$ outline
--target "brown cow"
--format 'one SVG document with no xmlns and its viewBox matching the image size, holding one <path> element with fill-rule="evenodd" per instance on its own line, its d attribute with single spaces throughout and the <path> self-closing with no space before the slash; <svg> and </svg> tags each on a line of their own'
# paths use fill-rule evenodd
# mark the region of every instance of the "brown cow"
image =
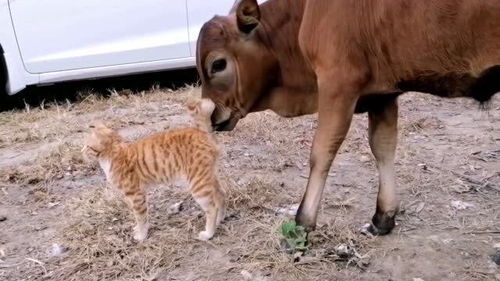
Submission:
<svg viewBox="0 0 500 281">
<path fill-rule="evenodd" d="M 238 121 L 249 113 L 269 109 L 282 116 L 291 117 L 319 112 L 317 129 L 311 149 L 309 182 L 296 217 L 297 222 L 311 229 L 315 227 L 318 210 L 326 178 L 332 162 L 348 130 L 354 113 L 369 112 L 369 143 L 377 164 L 380 180 L 376 211 L 368 230 L 375 234 L 386 234 L 392 230 L 399 203 L 395 191 L 394 157 L 397 138 L 397 95 L 407 91 L 418 91 L 446 97 L 470 97 L 481 102 L 488 101 L 500 88 L 500 0 L 270 0 L 259 6 L 255 0 L 241 0 L 236 2 L 228 16 L 216 16 L 204 25 L 199 35 L 197 51 L 197 65 L 202 83 L 202 96 L 212 99 L 217 105 L 212 117 L 213 126 L 218 130 L 232 130 Z"/>
</svg>

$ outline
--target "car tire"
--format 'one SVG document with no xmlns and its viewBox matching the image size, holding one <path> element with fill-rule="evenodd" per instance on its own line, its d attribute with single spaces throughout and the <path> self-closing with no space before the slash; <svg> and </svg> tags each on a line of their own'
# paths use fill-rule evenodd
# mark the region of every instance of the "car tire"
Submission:
<svg viewBox="0 0 500 281">
<path fill-rule="evenodd" d="M 6 109 L 10 101 L 10 97 L 7 93 L 7 73 L 6 66 L 2 50 L 0 45 L 0 110 L 2 110 Z"/>
</svg>

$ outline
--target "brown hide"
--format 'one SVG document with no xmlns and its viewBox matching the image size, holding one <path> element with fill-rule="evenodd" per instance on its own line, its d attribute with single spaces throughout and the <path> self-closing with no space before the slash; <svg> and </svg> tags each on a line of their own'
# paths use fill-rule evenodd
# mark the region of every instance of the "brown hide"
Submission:
<svg viewBox="0 0 500 281">
<path fill-rule="evenodd" d="M 380 178 L 376 212 L 369 230 L 373 234 L 387 234 L 394 226 L 394 217 L 398 209 L 394 168 L 394 153 L 397 141 L 397 96 L 408 91 L 420 91 L 444 97 L 469 97 L 481 102 L 488 101 L 500 88 L 500 0 L 270 0 L 259 6 L 255 0 L 238 0 L 228 16 L 216 16 L 204 25 L 200 32 L 197 49 L 197 66 L 202 82 L 202 96 L 214 101 L 216 108 L 212 116 L 212 124 L 216 130 L 232 130 L 239 120 L 249 113 L 269 109 L 283 116 L 290 117 L 318 112 L 318 126 L 311 151 L 311 169 L 307 187 L 296 220 L 302 225 L 314 228 L 317 212 L 328 170 L 347 132 L 354 112 L 369 112 L 369 144 L 376 160 Z"/>
<path fill-rule="evenodd" d="M 361 95 L 380 94 L 409 91 L 420 91 L 447 97 L 470 96 L 485 102 L 500 88 L 482 89 L 476 85 L 477 91 L 471 91 L 473 85 L 485 70 L 500 64 L 500 0 L 369 0 L 347 1 L 316 0 L 310 1 L 306 16 L 313 19 L 302 24 L 306 0 L 271 0 L 261 5 L 259 25 L 249 34 L 242 33 L 238 28 L 235 12 L 225 17 L 215 17 L 204 25 L 199 36 L 197 55 L 197 63 L 203 86 L 203 96 L 211 98 L 218 104 L 218 109 L 214 114 L 214 123 L 221 123 L 221 115 L 241 118 L 249 112 L 271 109 L 282 116 L 296 116 L 317 111 L 317 81 L 311 61 L 315 61 L 318 53 L 327 53 L 334 47 L 346 57 L 354 58 L 371 79 Z M 209 76 L 210 62 L 206 60 L 217 52 L 235 66 L 228 83 L 218 83 Z M 303 42 L 310 42 L 312 46 L 305 55 L 300 49 L 298 40 L 300 29 Z M 500 77 L 500 69 L 492 69 L 491 76 Z M 370 105 L 363 105 L 361 96 L 359 108 L 366 108 Z M 220 111 L 227 111 L 225 115 Z"/>
</svg>

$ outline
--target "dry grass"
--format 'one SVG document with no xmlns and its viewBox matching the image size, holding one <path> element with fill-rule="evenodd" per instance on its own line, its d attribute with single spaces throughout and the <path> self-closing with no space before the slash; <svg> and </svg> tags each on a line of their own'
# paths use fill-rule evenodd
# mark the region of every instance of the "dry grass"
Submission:
<svg viewBox="0 0 500 281">
<path fill-rule="evenodd" d="M 132 220 L 126 205 L 115 192 L 104 187 L 84 193 L 68 205 L 68 218 L 61 222 L 60 242 L 69 247 L 71 254 L 58 260 L 54 271 L 44 277 L 59 280 L 164 280 L 175 280 L 220 279 L 223 273 L 225 280 L 241 280 L 240 270 L 246 270 L 262 276 L 287 276 L 287 280 L 302 280 L 308 276 L 314 275 L 320 280 L 334 274 L 338 270 L 336 261 L 327 257 L 328 250 L 340 243 L 351 243 L 362 252 L 368 251 L 367 239 L 360 239 L 345 222 L 334 220 L 318 229 L 311 238 L 314 245 L 302 262 L 294 265 L 292 256 L 281 249 L 277 229 L 285 218 L 275 215 L 274 207 L 287 205 L 295 201 L 295 194 L 287 194 L 274 182 L 264 182 L 255 178 L 246 188 L 235 187 L 233 182 L 225 185 L 229 196 L 229 212 L 227 220 L 219 229 L 215 239 L 207 243 L 195 240 L 196 234 L 203 225 L 202 213 L 197 206 L 184 192 L 170 188 L 152 190 L 152 204 L 154 208 L 150 211 L 153 227 L 147 241 L 139 244 L 133 242 L 131 236 Z M 184 200 L 182 213 L 168 215 L 166 210 L 171 204 Z M 175 270 L 181 267 L 182 271 Z"/>
<path fill-rule="evenodd" d="M 157 120 L 159 116 L 179 115 L 182 111 L 180 105 L 176 111 L 172 111 L 172 103 L 182 103 L 187 96 L 198 95 L 199 89 L 188 85 L 186 88 L 175 93 L 153 88 L 147 92 L 133 93 L 124 91 L 120 92 L 110 91 L 110 96 L 106 98 L 91 92 L 81 93 L 78 103 L 48 103 L 32 109 L 27 104 L 25 110 L 7 111 L 0 113 L 0 126 L 5 129 L 0 133 L 0 148 L 12 144 L 56 141 L 84 132 L 91 121 L 104 119 L 118 126 L 124 127 L 135 124 L 147 124 L 149 119 Z M 131 115 L 127 110 L 137 109 L 136 114 Z"/>
<path fill-rule="evenodd" d="M 34 184 L 62 178 L 74 172 L 81 173 L 87 173 L 95 169 L 95 165 L 83 161 L 80 152 L 83 138 L 89 124 L 97 120 L 103 120 L 117 129 L 134 126 L 141 126 L 154 122 L 157 127 L 153 130 L 141 131 L 138 135 L 145 135 L 157 131 L 164 130 L 183 122 L 179 120 L 178 124 L 164 121 L 170 116 L 183 114 L 182 103 L 186 97 L 198 94 L 196 88 L 189 86 L 175 94 L 154 88 L 150 91 L 136 94 L 112 91 L 110 97 L 106 98 L 90 92 L 81 94 L 79 102 L 75 104 L 71 103 L 61 104 L 43 104 L 39 107 L 35 108 L 26 107 L 24 111 L 0 112 L 0 125 L 4 128 L 0 133 L 0 148 L 14 148 L 19 147 L 19 152 L 10 157 L 0 160 L 0 174 L 4 175 L 0 180 L 5 182 L 27 184 Z M 163 122 L 158 122 L 158 116 L 163 116 Z M 129 138 L 137 138 L 136 134 L 131 136 L 124 134 Z M 178 107 L 172 107 L 172 103 L 177 103 Z M 137 113 L 128 114 L 131 110 Z M 155 121 L 150 120 L 152 115 Z"/>
<path fill-rule="evenodd" d="M 0 149 L 7 157 L 0 158 L 0 198 L 9 212 L 20 214 L 9 218 L 5 223 L 13 229 L 7 238 L 0 237 L 0 250 L 7 249 L 6 262 L 25 261 L 16 267 L 4 269 L 0 262 L 0 278 L 35 280 L 243 280 L 249 271 L 252 280 L 408 280 L 419 277 L 427 280 L 474 280 L 486 280 L 493 277 L 483 256 L 495 240 L 494 230 L 500 229 L 499 192 L 494 189 L 500 177 L 496 168 L 500 160 L 491 152 L 498 148 L 498 113 L 493 111 L 492 121 L 469 112 L 460 116 L 455 108 L 470 109 L 468 102 L 450 101 L 448 105 L 437 99 L 415 95 L 402 99 L 401 138 L 397 154 L 398 178 L 403 209 L 395 233 L 387 237 L 369 238 L 359 234 L 358 229 L 372 214 L 376 197 L 377 175 L 368 144 L 366 116 L 355 116 L 347 141 L 342 147 L 329 177 L 316 231 L 310 235 L 312 247 L 298 260 L 282 248 L 277 230 L 288 217 L 278 215 L 276 209 L 298 203 L 307 181 L 309 149 L 316 124 L 316 115 L 287 120 L 269 112 L 250 115 L 241 121 L 234 131 L 215 135 L 223 150 L 220 166 L 221 178 L 228 193 L 229 210 L 227 219 L 209 243 L 194 239 L 204 223 L 203 213 L 186 192 L 171 185 L 153 188 L 150 192 L 151 221 L 153 226 L 147 241 L 137 244 L 131 238 L 133 219 L 121 196 L 104 185 L 104 176 L 94 163 L 85 162 L 80 155 L 81 142 L 88 124 L 96 120 L 105 120 L 130 140 L 155 132 L 186 124 L 182 103 L 186 97 L 199 94 L 198 88 L 189 87 L 176 93 L 154 88 L 144 93 L 112 92 L 108 98 L 85 92 L 77 103 L 48 104 L 35 108 L 0 113 Z M 354 262 L 341 261 L 331 253 L 338 244 L 352 245 L 369 265 L 365 270 Z M 47 256 L 45 251 L 54 242 L 68 247 L 69 251 L 57 258 Z M 450 201 L 458 199 L 474 204 L 474 210 L 456 211 L 449 206 Z M 46 222 L 49 233 L 29 230 L 38 219 Z M 168 212 L 169 206 L 182 201 L 183 210 L 175 215 Z M 415 112 L 417 105 L 429 111 Z M 9 238 L 15 243 L 3 245 Z M 17 251 L 12 257 L 8 252 Z"/>
</svg>

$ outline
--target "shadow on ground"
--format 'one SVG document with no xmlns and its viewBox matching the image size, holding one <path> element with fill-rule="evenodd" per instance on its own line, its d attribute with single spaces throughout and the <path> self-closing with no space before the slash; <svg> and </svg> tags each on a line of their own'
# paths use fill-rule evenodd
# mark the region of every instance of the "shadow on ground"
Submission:
<svg viewBox="0 0 500 281">
<path fill-rule="evenodd" d="M 150 73 L 109 78 L 94 80 L 88 80 L 69 82 L 45 86 L 31 86 L 16 95 L 3 97 L 0 103 L 0 111 L 23 108 L 27 106 L 35 107 L 45 102 L 56 102 L 56 103 L 69 101 L 74 103 L 82 93 L 91 92 L 109 96 L 113 90 L 120 91 L 126 90 L 133 92 L 149 91 L 152 87 L 169 88 L 173 90 L 183 87 L 187 84 L 194 84 L 198 83 L 198 76 L 194 68 L 179 70 Z"/>
</svg>

